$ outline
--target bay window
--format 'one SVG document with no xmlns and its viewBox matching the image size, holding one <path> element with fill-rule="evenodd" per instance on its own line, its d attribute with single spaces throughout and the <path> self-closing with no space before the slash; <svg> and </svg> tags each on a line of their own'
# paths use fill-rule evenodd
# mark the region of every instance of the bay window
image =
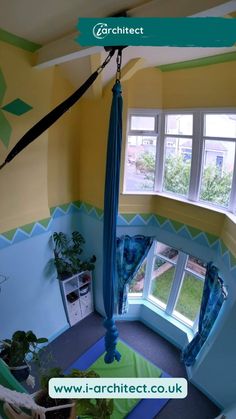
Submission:
<svg viewBox="0 0 236 419">
<path fill-rule="evenodd" d="M 142 110 L 136 109 L 129 111 L 124 183 L 124 193 L 156 193 L 181 197 L 185 199 L 227 209 L 232 212 L 236 212 L 236 161 L 235 157 L 236 129 L 236 112 L 224 110 L 195 110 L 174 111 Z"/>
<path fill-rule="evenodd" d="M 194 329 L 197 323 L 201 302 L 206 270 L 205 265 L 201 260 L 176 249 L 164 243 L 155 241 L 152 246 L 146 259 L 131 283 L 130 288 L 129 297 L 139 297 L 148 300 L 168 314 L 180 321 L 189 327 Z"/>
</svg>

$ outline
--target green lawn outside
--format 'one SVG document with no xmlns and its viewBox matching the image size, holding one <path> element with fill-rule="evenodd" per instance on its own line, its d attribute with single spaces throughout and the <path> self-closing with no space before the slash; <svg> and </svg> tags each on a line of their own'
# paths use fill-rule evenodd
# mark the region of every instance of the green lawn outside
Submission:
<svg viewBox="0 0 236 419">
<path fill-rule="evenodd" d="M 197 280 L 194 276 L 190 274 L 186 274 L 184 280 L 179 297 L 175 310 L 177 311 L 189 319 L 193 321 L 195 318 L 200 306 L 202 295 L 203 287 L 204 283 L 200 280 Z M 167 302 L 171 287 L 173 278 L 173 268 L 172 268 L 165 272 L 158 278 L 153 279 L 152 288 L 151 294 L 166 304 Z"/>
</svg>

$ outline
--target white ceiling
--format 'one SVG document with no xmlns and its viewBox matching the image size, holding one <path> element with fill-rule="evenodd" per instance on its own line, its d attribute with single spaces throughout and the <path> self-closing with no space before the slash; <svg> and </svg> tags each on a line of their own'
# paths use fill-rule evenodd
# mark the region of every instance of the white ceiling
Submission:
<svg viewBox="0 0 236 419">
<path fill-rule="evenodd" d="M 110 16 L 122 11 L 126 10 L 129 16 L 157 16 L 162 17 L 167 16 L 171 17 L 180 16 L 224 16 L 236 10 L 236 0 L 231 1 L 219 0 L 121 0 L 117 1 L 106 0 L 0 0 L 0 28 L 4 29 L 17 35 L 42 45 L 41 52 L 46 52 L 47 61 L 50 62 L 50 54 L 56 54 L 55 41 L 58 51 L 68 45 L 68 52 L 75 52 L 74 56 L 65 54 L 63 59 L 58 61 L 65 76 L 76 88 L 91 74 L 90 51 L 86 57 L 76 59 L 76 51 L 80 48 L 74 41 L 74 37 L 70 35 L 70 45 L 65 35 L 74 33 L 78 17 L 101 17 Z M 236 48 L 187 48 L 165 47 L 128 47 L 123 54 L 123 66 L 127 64 L 131 59 L 141 57 L 145 58 L 145 67 L 156 66 L 190 60 L 203 57 L 220 54 L 236 50 Z M 115 74 L 115 59 L 103 72 L 103 84 L 107 83 Z M 101 60 L 106 54 L 101 48 Z"/>
<path fill-rule="evenodd" d="M 236 48 L 200 48 L 154 47 L 129 47 L 123 51 L 122 66 L 123 67 L 132 59 L 141 57 L 146 60 L 144 67 L 150 67 L 174 63 L 221 54 L 223 53 L 235 51 Z M 76 87 L 77 87 L 84 82 L 90 73 L 90 62 L 89 57 L 86 57 L 62 64 L 60 66 L 66 78 Z M 116 61 L 114 56 L 113 59 L 102 73 L 102 77 L 104 85 L 116 75 Z M 102 54 L 102 60 L 107 55 L 104 51 Z"/>
<path fill-rule="evenodd" d="M 121 0 L 117 1 L 105 0 L 0 0 L 0 28 L 8 31 L 34 42 L 44 45 L 75 30 L 77 21 L 79 17 L 104 17 L 113 15 L 126 10 L 129 16 L 155 17 L 166 17 L 187 16 L 199 13 L 214 7 L 225 4 L 234 3 L 236 8 L 236 2 L 224 0 Z"/>
<path fill-rule="evenodd" d="M 103 17 L 110 16 L 119 12 L 133 8 L 141 4 L 144 4 L 150 0 L 121 0 L 117 1 L 105 0 L 0 0 L 0 27 L 3 29 L 25 38 L 29 40 L 43 45 L 56 39 L 66 34 L 76 30 L 76 25 L 79 17 Z"/>
</svg>

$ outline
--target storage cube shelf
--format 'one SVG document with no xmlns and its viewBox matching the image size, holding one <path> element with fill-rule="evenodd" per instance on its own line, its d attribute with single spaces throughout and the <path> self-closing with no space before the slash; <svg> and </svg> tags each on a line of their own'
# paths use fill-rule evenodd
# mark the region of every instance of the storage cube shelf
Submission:
<svg viewBox="0 0 236 419">
<path fill-rule="evenodd" d="M 69 278 L 64 280 L 60 280 L 60 287 L 64 305 L 65 310 L 69 324 L 71 327 L 88 315 L 94 310 L 93 305 L 92 282 L 92 273 L 88 271 L 84 271 Z"/>
</svg>

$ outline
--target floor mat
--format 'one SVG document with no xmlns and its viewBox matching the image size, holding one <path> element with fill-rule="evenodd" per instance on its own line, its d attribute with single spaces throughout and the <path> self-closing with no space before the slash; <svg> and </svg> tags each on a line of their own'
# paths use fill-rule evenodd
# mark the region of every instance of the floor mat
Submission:
<svg viewBox="0 0 236 419">
<path fill-rule="evenodd" d="M 89 368 L 94 370 L 102 377 L 169 377 L 169 376 L 152 363 L 135 351 L 123 341 L 119 340 L 117 347 L 122 356 L 120 362 L 115 362 L 111 364 L 105 364 L 104 359 L 105 346 L 104 343 L 104 337 L 97 342 L 84 354 L 69 367 L 65 373 L 69 373 L 69 371 L 75 368 L 76 369 L 84 370 Z M 168 399 L 144 399 L 140 400 L 136 399 L 114 399 L 114 410 L 111 418 L 114 419 L 153 419 L 156 414 L 163 408 L 168 401 Z"/>
</svg>

